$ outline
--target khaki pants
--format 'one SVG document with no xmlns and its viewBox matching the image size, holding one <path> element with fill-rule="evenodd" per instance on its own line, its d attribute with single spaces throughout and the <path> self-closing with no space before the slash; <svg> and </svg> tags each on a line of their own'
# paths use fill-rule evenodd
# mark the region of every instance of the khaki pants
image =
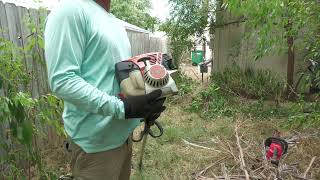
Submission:
<svg viewBox="0 0 320 180">
<path fill-rule="evenodd" d="M 71 156 L 71 167 L 72 173 L 76 180 L 129 180 L 131 171 L 132 144 L 131 136 L 129 137 L 126 143 L 124 143 L 121 147 L 107 151 L 103 152 L 93 153 L 86 153 L 77 145 L 73 143 L 70 143 Z"/>
</svg>

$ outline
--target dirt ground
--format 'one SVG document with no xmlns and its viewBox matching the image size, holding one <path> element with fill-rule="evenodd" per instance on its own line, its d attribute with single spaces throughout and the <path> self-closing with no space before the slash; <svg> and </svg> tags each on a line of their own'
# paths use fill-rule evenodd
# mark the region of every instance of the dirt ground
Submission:
<svg viewBox="0 0 320 180">
<path fill-rule="evenodd" d="M 199 66 L 192 66 L 191 63 L 182 63 L 180 66 L 180 70 L 181 72 L 194 80 L 201 82 L 202 82 L 202 73 L 200 73 Z M 210 79 L 211 69 L 211 65 L 208 65 L 208 73 L 204 73 L 203 76 L 203 81 L 204 83 L 208 83 Z"/>
</svg>

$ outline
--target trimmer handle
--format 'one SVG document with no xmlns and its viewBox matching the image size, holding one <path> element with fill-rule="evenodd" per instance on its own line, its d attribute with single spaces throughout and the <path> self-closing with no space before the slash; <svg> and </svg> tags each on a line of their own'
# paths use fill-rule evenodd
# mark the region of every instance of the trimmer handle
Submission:
<svg viewBox="0 0 320 180">
<path fill-rule="evenodd" d="M 145 126 L 143 131 L 140 132 L 140 135 L 138 139 L 136 139 L 132 138 L 133 143 L 134 142 L 138 142 L 142 141 L 143 137 L 147 135 L 149 135 L 154 138 L 157 138 L 162 136 L 164 132 L 164 130 L 160 123 L 156 120 L 151 123 L 145 122 Z M 159 134 L 155 134 L 151 129 L 151 125 L 152 127 L 153 125 L 157 125 L 156 126 L 158 129 L 159 130 Z"/>
<path fill-rule="evenodd" d="M 157 138 L 162 136 L 164 131 L 163 127 L 161 125 L 158 121 L 154 121 L 154 125 L 156 125 L 159 131 L 159 134 L 155 135 L 151 129 L 149 129 L 149 132 L 150 136 L 154 137 L 152 138 Z"/>
</svg>

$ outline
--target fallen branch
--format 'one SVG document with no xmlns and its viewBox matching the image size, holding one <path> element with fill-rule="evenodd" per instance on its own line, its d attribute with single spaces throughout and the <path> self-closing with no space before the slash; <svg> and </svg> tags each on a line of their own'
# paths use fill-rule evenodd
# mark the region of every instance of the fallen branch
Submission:
<svg viewBox="0 0 320 180">
<path fill-rule="evenodd" d="M 218 150 L 208 147 L 203 146 L 199 143 L 197 144 L 191 143 L 183 139 L 186 144 L 199 148 L 221 152 L 225 157 L 219 157 L 219 160 L 213 162 L 198 173 L 193 173 L 192 177 L 196 180 L 242 180 L 255 179 L 264 180 L 271 179 L 269 180 L 278 179 L 297 179 L 306 180 L 312 178 L 311 171 L 317 161 L 317 157 L 313 157 L 308 165 L 303 171 L 299 170 L 300 165 L 296 162 L 292 162 L 288 164 L 284 163 L 288 154 L 294 150 L 291 145 L 289 148 L 289 153 L 283 156 L 278 166 L 275 166 L 266 159 L 266 151 L 263 140 L 262 147 L 257 143 L 253 144 L 250 139 L 243 138 L 245 134 L 243 130 L 242 122 L 238 121 L 237 125 L 234 128 L 234 141 L 230 141 L 216 137 L 212 138 L 211 141 L 216 145 L 212 146 L 218 149 Z M 285 138 L 290 143 L 295 146 L 304 139 L 315 137 L 315 134 L 307 135 L 298 134 L 290 137 Z M 212 169 L 212 175 L 210 173 Z M 245 139 L 248 141 L 243 141 Z"/>
<path fill-rule="evenodd" d="M 239 149 L 240 155 L 240 159 L 241 163 L 239 164 L 242 166 L 240 166 L 243 171 L 244 171 L 246 180 L 247 180 L 251 179 L 249 178 L 249 174 L 247 170 L 246 171 L 246 166 L 244 158 L 244 156 L 242 148 L 240 144 L 240 138 L 238 132 L 238 130 L 239 126 L 237 125 L 236 124 L 235 131 L 237 141 L 237 145 Z"/>
<path fill-rule="evenodd" d="M 218 176 L 214 178 L 209 178 L 204 176 L 200 176 L 197 180 L 228 180 L 223 176 Z M 240 180 L 245 179 L 245 175 L 231 175 L 227 178 L 229 178 L 229 180 Z M 251 178 L 256 179 L 260 179 L 262 178 L 256 177 L 252 177 L 251 175 Z"/>
<path fill-rule="evenodd" d="M 305 180 L 309 180 L 306 178 L 302 177 L 292 174 L 291 175 L 291 176 L 297 179 Z"/>
<path fill-rule="evenodd" d="M 237 159 L 234 154 L 232 150 L 232 148 L 229 143 L 230 142 L 224 141 L 222 140 L 217 137 L 216 138 L 216 142 L 217 140 L 216 144 L 217 142 L 220 146 L 220 149 L 224 150 L 223 151 L 223 153 L 229 153 L 233 158 L 234 156 L 235 161 Z"/>
<path fill-rule="evenodd" d="M 208 166 L 197 174 L 197 176 L 200 176 L 204 174 L 207 170 L 216 165 L 222 161 L 230 158 L 226 157 L 224 157 L 222 158 Z"/>
<path fill-rule="evenodd" d="M 230 180 L 229 175 L 227 173 L 226 167 L 224 163 L 221 164 L 221 169 L 223 173 L 223 179 L 228 180 Z"/>
<path fill-rule="evenodd" d="M 211 148 L 203 146 L 186 141 L 188 140 L 182 139 L 185 144 L 186 142 L 186 144 L 191 146 L 200 148 L 214 151 L 220 153 L 221 153 L 221 151 Z"/>
<path fill-rule="evenodd" d="M 210 178 L 203 176 L 198 176 L 200 177 L 196 178 L 196 180 L 217 180 L 214 178 Z"/>
<path fill-rule="evenodd" d="M 316 157 L 317 156 L 313 157 L 309 164 L 308 168 L 306 170 L 303 175 L 304 178 L 306 178 L 306 177 L 312 166 L 312 165 L 314 162 L 316 158 Z"/>
</svg>

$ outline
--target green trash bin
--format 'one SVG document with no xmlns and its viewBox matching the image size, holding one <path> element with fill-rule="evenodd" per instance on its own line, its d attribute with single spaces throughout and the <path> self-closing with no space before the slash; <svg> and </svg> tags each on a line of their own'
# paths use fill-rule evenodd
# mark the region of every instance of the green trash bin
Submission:
<svg viewBox="0 0 320 180">
<path fill-rule="evenodd" d="M 192 65 L 196 66 L 197 65 L 202 62 L 203 62 L 203 51 L 201 50 L 193 50 L 191 53 Z"/>
</svg>

